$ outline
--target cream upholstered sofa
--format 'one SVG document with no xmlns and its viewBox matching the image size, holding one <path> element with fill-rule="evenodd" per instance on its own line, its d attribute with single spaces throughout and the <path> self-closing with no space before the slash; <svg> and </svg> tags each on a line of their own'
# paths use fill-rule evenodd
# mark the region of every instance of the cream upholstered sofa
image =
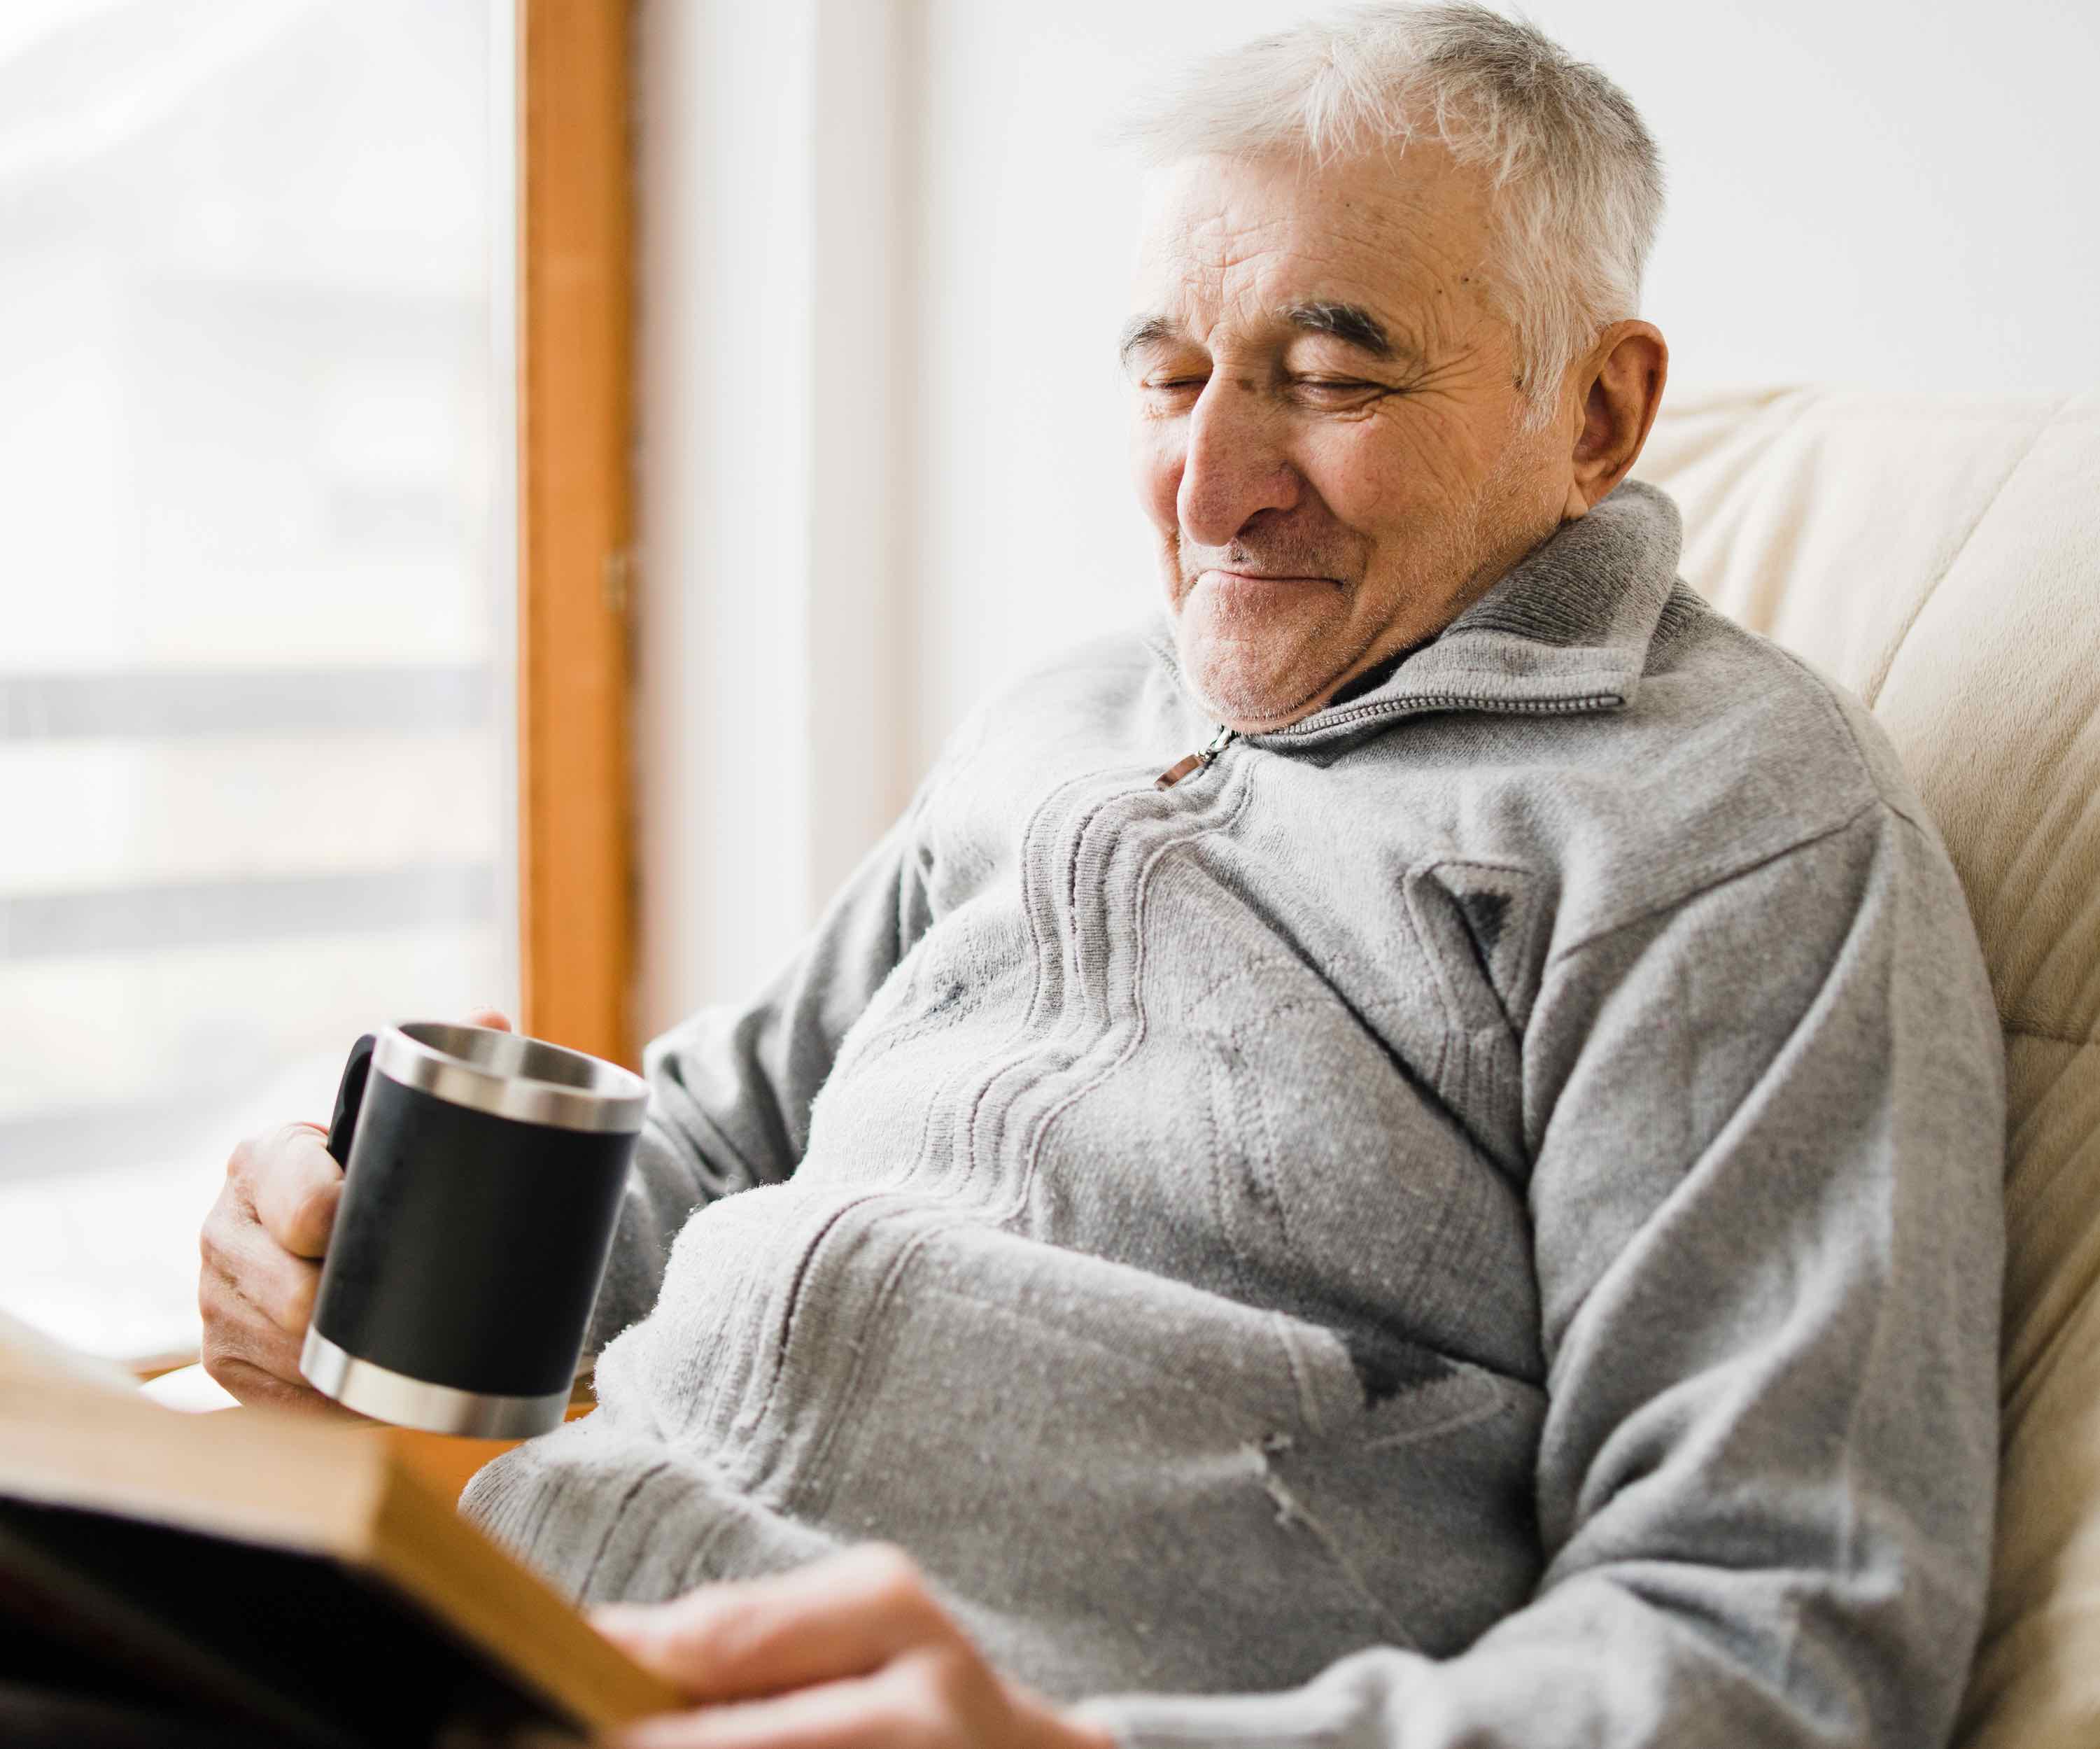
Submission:
<svg viewBox="0 0 2100 1749">
<path fill-rule="evenodd" d="M 1897 396 L 1797 389 L 1670 397 L 1638 471 L 1674 494 L 1685 516 L 1684 577 L 1727 612 L 1801 655 L 1862 696 L 1888 731 L 1946 839 L 1980 934 L 2006 1038 L 2009 1094 L 2008 1261 L 2001 1364 L 2002 1452 L 1992 1597 L 1957 1740 L 1966 1749 L 2093 1749 L 2100 1745 L 2100 393 L 2059 399 Z"/>
</svg>

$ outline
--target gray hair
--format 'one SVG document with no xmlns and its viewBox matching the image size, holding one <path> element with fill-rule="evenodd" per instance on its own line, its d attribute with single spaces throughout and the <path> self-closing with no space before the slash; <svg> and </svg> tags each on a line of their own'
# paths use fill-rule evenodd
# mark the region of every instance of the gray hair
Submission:
<svg viewBox="0 0 2100 1749">
<path fill-rule="evenodd" d="M 1659 150 L 1630 99 L 1597 68 L 1576 60 L 1538 29 L 1472 3 L 1405 4 L 1388 1 L 1295 27 L 1199 61 L 1141 100 L 1119 132 L 1155 166 L 1211 152 L 1243 159 L 1290 152 L 1321 164 L 1405 145 L 1427 130 L 1460 163 L 1487 171 L 1499 227 L 1497 303 L 1515 332 L 1522 380 L 1537 424 L 1550 417 L 1563 372 L 1606 325 L 1637 313 L 1644 267 L 1661 219 L 1665 188 Z"/>
</svg>

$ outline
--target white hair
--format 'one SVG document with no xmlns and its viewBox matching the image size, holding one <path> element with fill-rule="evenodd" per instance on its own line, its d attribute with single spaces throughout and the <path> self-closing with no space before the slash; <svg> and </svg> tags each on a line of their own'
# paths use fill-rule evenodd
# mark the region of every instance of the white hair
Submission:
<svg viewBox="0 0 2100 1749">
<path fill-rule="evenodd" d="M 1395 4 L 1387 0 L 1264 37 L 1193 64 L 1140 101 L 1119 132 L 1154 166 L 1206 153 L 1245 158 L 1295 153 L 1321 164 L 1405 146 L 1427 131 L 1458 161 L 1488 173 L 1499 235 L 1493 276 L 1498 306 L 1514 330 L 1521 380 L 1537 424 L 1551 417 L 1563 372 L 1607 325 L 1637 314 L 1644 266 L 1661 219 L 1665 187 L 1659 150 L 1630 99 L 1597 68 L 1575 59 L 1536 28 L 1471 3 Z"/>
</svg>

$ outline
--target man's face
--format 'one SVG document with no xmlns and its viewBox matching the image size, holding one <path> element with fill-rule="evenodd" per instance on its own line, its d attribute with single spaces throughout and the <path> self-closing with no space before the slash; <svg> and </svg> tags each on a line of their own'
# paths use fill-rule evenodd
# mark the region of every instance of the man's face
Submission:
<svg viewBox="0 0 2100 1749">
<path fill-rule="evenodd" d="M 1315 170 L 1293 161 L 1189 160 L 1156 176 L 1125 359 L 1136 390 L 1132 458 L 1140 498 L 1156 529 L 1185 675 L 1223 722 L 1247 731 L 1280 727 L 1317 709 L 1339 685 L 1394 652 L 1432 635 L 1558 524 L 1569 492 L 1567 439 L 1525 429 L 1512 335 L 1489 303 L 1489 218 L 1480 182 L 1435 146 Z"/>
</svg>

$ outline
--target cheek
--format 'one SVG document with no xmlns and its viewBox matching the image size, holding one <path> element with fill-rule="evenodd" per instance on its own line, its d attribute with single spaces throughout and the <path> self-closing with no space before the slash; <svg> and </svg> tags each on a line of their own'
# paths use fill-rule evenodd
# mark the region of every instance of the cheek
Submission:
<svg viewBox="0 0 2100 1749">
<path fill-rule="evenodd" d="M 1394 524 L 1408 521 L 1432 489 L 1411 450 L 1392 430 L 1365 423 L 1328 428 L 1300 447 L 1299 467 L 1308 484 L 1335 520 L 1360 535 L 1374 539 Z"/>
<path fill-rule="evenodd" d="M 1129 449 L 1132 481 L 1140 505 L 1156 528 L 1170 535 L 1178 530 L 1177 497 L 1183 470 L 1185 450 L 1179 426 L 1140 418 L 1132 422 Z"/>
<path fill-rule="evenodd" d="M 1463 435 L 1440 430 L 1434 420 L 1418 417 L 1372 421 L 1332 429 L 1308 447 L 1304 466 L 1308 480 L 1338 520 L 1367 537 L 1416 528 L 1468 501 L 1474 489 L 1470 445 Z"/>
</svg>

